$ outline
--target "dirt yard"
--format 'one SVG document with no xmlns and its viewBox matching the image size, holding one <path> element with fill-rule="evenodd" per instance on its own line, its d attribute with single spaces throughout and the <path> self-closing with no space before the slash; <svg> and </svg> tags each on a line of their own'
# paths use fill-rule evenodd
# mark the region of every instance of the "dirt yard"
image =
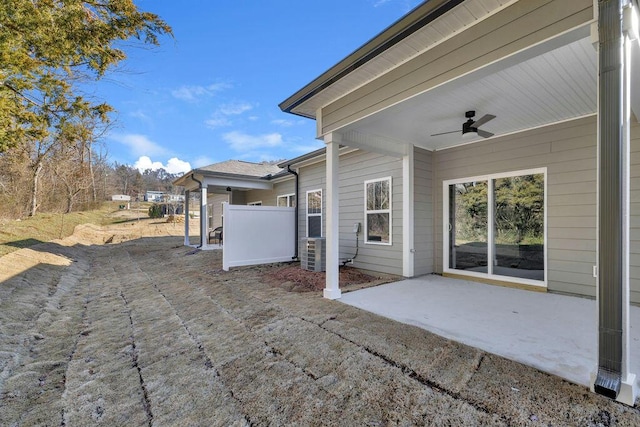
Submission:
<svg viewBox="0 0 640 427">
<path fill-rule="evenodd" d="M 19 250 L 0 258 L 0 426 L 208 426 L 329 425 L 362 426 L 412 425 L 461 426 L 509 425 L 518 426 L 640 426 L 640 412 L 597 396 L 580 387 L 536 370 L 408 326 L 321 297 L 321 291 L 298 292 L 287 277 L 276 279 L 281 266 L 264 266 L 221 271 L 221 251 L 199 251 L 182 245 L 182 227 L 149 219 L 108 227 L 81 226 L 72 237 Z"/>
</svg>

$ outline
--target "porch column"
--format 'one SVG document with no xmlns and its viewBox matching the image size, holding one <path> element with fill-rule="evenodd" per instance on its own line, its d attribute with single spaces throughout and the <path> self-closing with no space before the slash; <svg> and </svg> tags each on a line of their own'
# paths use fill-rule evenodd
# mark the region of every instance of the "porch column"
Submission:
<svg viewBox="0 0 640 427">
<path fill-rule="evenodd" d="M 414 246 L 414 157 L 414 146 L 409 144 L 406 148 L 407 152 L 402 161 L 403 169 L 402 173 L 403 179 L 403 224 L 403 277 L 414 277 L 414 257 L 415 253 Z"/>
<path fill-rule="evenodd" d="M 189 208 L 190 192 L 189 190 L 185 190 L 185 195 L 184 214 L 185 218 L 184 223 L 184 243 L 185 247 L 190 245 L 189 232 Z"/>
<path fill-rule="evenodd" d="M 207 211 L 207 186 L 203 184 L 200 190 L 201 195 L 200 208 L 200 228 L 201 248 L 206 249 L 208 245 L 207 224 L 208 224 Z"/>
<path fill-rule="evenodd" d="M 629 131 L 630 103 L 629 36 L 625 29 L 625 14 L 630 11 L 631 3 L 627 0 L 598 0 L 598 7 L 598 167 L 598 284 L 597 291 L 598 313 L 598 367 L 592 386 L 593 391 L 632 406 L 638 394 L 635 375 L 629 372 L 629 215 L 629 156 L 630 136 Z"/>
<path fill-rule="evenodd" d="M 324 141 L 326 145 L 326 244 L 326 286 L 323 292 L 324 297 L 328 299 L 336 299 L 341 297 L 341 291 L 339 287 L 339 189 L 338 185 L 339 169 L 339 135 L 331 133 L 324 137 Z"/>
</svg>

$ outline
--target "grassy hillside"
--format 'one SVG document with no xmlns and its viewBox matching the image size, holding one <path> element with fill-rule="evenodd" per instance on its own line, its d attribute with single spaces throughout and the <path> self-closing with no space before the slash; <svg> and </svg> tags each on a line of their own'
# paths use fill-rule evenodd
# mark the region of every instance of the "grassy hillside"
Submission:
<svg viewBox="0 0 640 427">
<path fill-rule="evenodd" d="M 91 223 L 98 225 L 104 225 L 117 223 L 123 221 L 122 217 L 112 215 L 119 210 L 117 203 L 105 203 L 100 209 L 82 212 L 74 212 L 69 214 L 55 213 L 42 213 L 35 216 L 20 220 L 12 220 L 0 219 L 0 256 L 39 243 L 67 237 L 72 234 L 75 227 L 80 224 Z M 147 217 L 146 207 L 140 206 L 140 217 Z"/>
</svg>

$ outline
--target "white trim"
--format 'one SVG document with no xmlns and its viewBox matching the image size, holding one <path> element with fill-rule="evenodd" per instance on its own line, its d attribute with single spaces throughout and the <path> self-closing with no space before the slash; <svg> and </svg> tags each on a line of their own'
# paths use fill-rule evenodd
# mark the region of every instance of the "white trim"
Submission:
<svg viewBox="0 0 640 427">
<path fill-rule="evenodd" d="M 414 184 L 414 151 L 414 145 L 409 145 L 407 153 L 402 160 L 403 169 L 402 176 L 402 227 L 403 239 L 402 243 L 403 265 L 402 273 L 404 277 L 413 277 L 415 272 L 415 264 L 414 260 L 415 250 L 415 229 Z"/>
<path fill-rule="evenodd" d="M 460 178 L 442 181 L 442 186 L 443 218 L 442 223 L 443 253 L 442 264 L 443 272 L 472 277 L 485 278 L 547 288 L 548 282 L 548 187 L 547 167 L 542 168 L 538 168 Z M 456 184 L 475 181 L 486 181 L 488 186 L 487 192 L 488 194 L 488 222 L 493 218 L 493 192 L 491 186 L 492 180 L 534 174 L 544 174 L 544 226 L 543 247 L 544 265 L 544 280 L 542 281 L 510 276 L 497 275 L 492 273 L 493 267 L 492 263 L 493 255 L 493 227 L 488 224 L 487 228 L 488 234 L 487 273 L 482 273 L 449 268 L 449 232 L 448 228 L 449 210 L 449 194 L 448 187 L 453 184 Z"/>
<path fill-rule="evenodd" d="M 276 199 L 276 206 L 280 207 L 279 200 L 282 198 L 286 198 L 286 206 L 283 207 L 294 207 L 293 203 L 291 202 L 295 200 L 295 193 L 290 193 L 286 194 L 278 195 Z"/>
<path fill-rule="evenodd" d="M 306 237 L 312 237 L 309 234 L 309 217 L 313 217 L 320 216 L 320 229 L 321 233 L 320 237 L 324 237 L 323 226 L 323 215 L 324 211 L 323 194 L 323 189 L 315 189 L 306 191 L 305 206 L 306 204 L 305 211 L 305 219 L 306 233 Z M 315 213 L 309 214 L 309 193 L 320 192 L 320 203 L 321 203 L 320 207 L 321 213 Z"/>
<path fill-rule="evenodd" d="M 372 179 L 364 181 L 364 245 L 375 245 L 392 246 L 392 236 L 393 232 L 392 221 L 392 176 L 387 176 L 387 177 Z M 368 214 L 377 214 L 379 213 L 388 213 L 389 217 L 389 233 L 388 242 L 384 242 L 368 241 Z M 384 182 L 382 181 L 387 181 L 389 190 L 389 206 L 387 209 L 367 210 L 367 185 L 371 183 Z"/>
<path fill-rule="evenodd" d="M 323 291 L 323 296 L 328 299 L 336 299 L 341 297 L 341 291 L 339 285 L 339 190 L 339 135 L 331 134 L 325 139 L 326 147 L 326 187 L 327 191 L 326 200 L 326 267 L 325 289 Z"/>
</svg>

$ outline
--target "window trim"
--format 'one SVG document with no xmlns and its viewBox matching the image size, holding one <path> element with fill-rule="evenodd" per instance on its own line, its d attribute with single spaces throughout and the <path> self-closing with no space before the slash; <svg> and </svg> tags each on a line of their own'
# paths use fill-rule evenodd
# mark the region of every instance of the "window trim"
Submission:
<svg viewBox="0 0 640 427">
<path fill-rule="evenodd" d="M 283 207 L 295 207 L 289 202 L 295 199 L 295 193 L 289 193 L 287 194 L 278 195 L 276 201 L 276 206 L 280 207 L 279 202 L 279 200 L 282 198 L 286 198 L 287 202 L 287 205 Z"/>
<path fill-rule="evenodd" d="M 393 215 L 392 196 L 393 192 L 392 183 L 392 176 L 387 176 L 387 177 L 372 179 L 364 181 L 364 224 L 363 236 L 364 244 L 369 245 L 373 245 L 392 246 L 393 242 L 392 236 L 393 234 L 393 221 L 392 219 Z M 368 241 L 368 214 L 375 214 L 378 213 L 389 213 L 389 242 L 384 242 Z M 378 182 L 382 182 L 387 180 L 389 189 L 389 206 L 387 209 L 371 210 L 367 210 L 367 184 Z"/>
<path fill-rule="evenodd" d="M 309 234 L 309 217 L 313 217 L 320 216 L 320 237 L 324 237 L 323 222 L 324 203 L 323 202 L 323 191 L 321 188 L 319 189 L 310 190 L 306 191 L 305 206 L 305 215 L 306 237 L 310 237 Z M 309 214 L 309 193 L 315 193 L 320 192 L 320 213 L 315 213 Z"/>
<path fill-rule="evenodd" d="M 537 168 L 466 177 L 442 181 L 442 201 L 443 205 L 442 228 L 442 269 L 443 273 L 486 279 L 506 283 L 514 283 L 538 287 L 547 288 L 548 284 L 548 184 L 547 167 Z M 496 179 L 514 177 L 535 174 L 542 174 L 544 178 L 544 236 L 543 240 L 544 248 L 544 281 L 486 273 L 482 273 L 449 268 L 449 231 L 448 227 L 449 209 L 449 193 L 448 189 L 449 185 L 475 181 L 485 181 L 490 182 Z M 488 191 L 488 221 L 492 223 L 494 216 L 493 191 Z M 493 252 L 493 227 L 488 227 L 488 260 Z"/>
</svg>

